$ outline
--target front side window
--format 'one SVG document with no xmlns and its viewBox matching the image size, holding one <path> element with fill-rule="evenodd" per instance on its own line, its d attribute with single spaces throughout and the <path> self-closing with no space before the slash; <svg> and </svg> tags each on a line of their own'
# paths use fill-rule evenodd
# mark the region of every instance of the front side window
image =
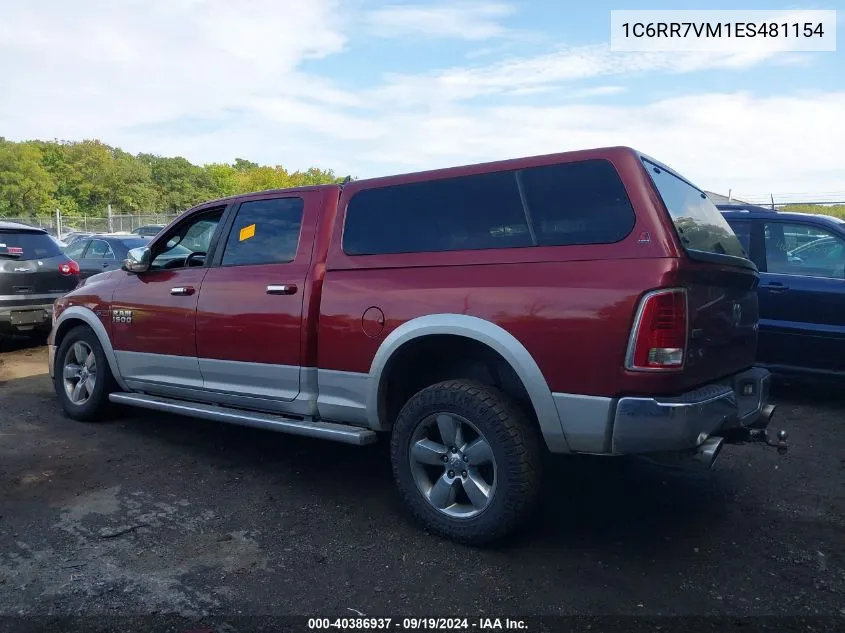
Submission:
<svg viewBox="0 0 845 633">
<path fill-rule="evenodd" d="M 162 242 L 156 244 L 150 269 L 170 269 L 204 265 L 206 256 L 211 246 L 212 239 L 223 214 L 224 208 L 220 208 L 199 213 L 175 227 L 164 237 Z"/>
<path fill-rule="evenodd" d="M 222 259 L 222 266 L 273 264 L 292 262 L 296 255 L 303 215 L 304 203 L 303 198 L 293 197 L 248 201 L 241 204 L 225 246 Z"/>
<path fill-rule="evenodd" d="M 767 271 L 772 273 L 841 279 L 845 278 L 845 242 L 840 237 L 825 229 L 808 224 L 777 222 L 766 222 L 764 231 Z"/>
<path fill-rule="evenodd" d="M 633 227 L 636 217 L 615 168 L 607 161 L 591 160 L 403 184 L 364 190 L 353 196 L 347 207 L 342 249 L 349 255 L 366 255 L 612 243 L 625 237 Z"/>
<path fill-rule="evenodd" d="M 668 211 L 684 249 L 688 251 L 719 255 L 748 258 L 739 240 L 719 210 L 703 192 L 680 178 L 644 158 L 643 162 Z"/>
</svg>

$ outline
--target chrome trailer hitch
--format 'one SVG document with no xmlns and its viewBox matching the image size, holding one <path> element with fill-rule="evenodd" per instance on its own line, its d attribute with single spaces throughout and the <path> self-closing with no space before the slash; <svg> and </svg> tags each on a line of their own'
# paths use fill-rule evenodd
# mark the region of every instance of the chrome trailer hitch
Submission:
<svg viewBox="0 0 845 633">
<path fill-rule="evenodd" d="M 778 453 L 782 455 L 788 452 L 788 434 L 786 430 L 777 431 L 776 438 L 772 438 L 768 426 L 774 413 L 775 405 L 768 405 L 762 409 L 759 418 L 747 426 L 730 427 L 713 434 L 724 438 L 725 443 L 732 444 L 755 443 L 764 443 L 777 449 Z"/>
</svg>

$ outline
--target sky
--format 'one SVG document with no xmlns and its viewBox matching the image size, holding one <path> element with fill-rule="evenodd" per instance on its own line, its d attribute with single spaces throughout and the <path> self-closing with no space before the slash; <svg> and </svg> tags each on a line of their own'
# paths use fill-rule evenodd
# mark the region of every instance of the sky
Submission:
<svg viewBox="0 0 845 633">
<path fill-rule="evenodd" d="M 628 145 L 657 158 L 708 190 L 756 200 L 773 194 L 777 200 L 845 196 L 845 52 L 634 53 L 610 51 L 610 10 L 637 7 L 638 2 L 613 3 L 603 0 L 575 4 L 557 0 L 488 1 L 256 0 L 42 0 L 31 2 L 0 1 L 0 135 L 10 139 L 97 139 L 129 151 L 183 156 L 196 163 L 231 162 L 238 157 L 295 170 L 315 166 L 360 178 L 600 146 Z M 743 0 L 742 9 L 838 9 L 837 24 L 842 32 L 845 2 Z M 735 3 L 713 0 L 700 4 L 654 0 L 639 8 L 731 9 Z"/>
</svg>

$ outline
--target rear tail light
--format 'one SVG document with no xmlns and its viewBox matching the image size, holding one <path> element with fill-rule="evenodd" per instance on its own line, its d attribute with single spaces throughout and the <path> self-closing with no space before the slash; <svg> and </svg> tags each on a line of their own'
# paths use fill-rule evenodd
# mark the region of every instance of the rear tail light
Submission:
<svg viewBox="0 0 845 633">
<path fill-rule="evenodd" d="M 59 265 L 59 271 L 64 275 L 77 275 L 81 272 L 78 263 L 73 260 L 69 260 L 68 262 L 64 262 Z"/>
<path fill-rule="evenodd" d="M 626 369 L 642 371 L 681 370 L 684 365 L 688 340 L 687 333 L 687 297 L 685 289 L 667 289 L 648 293 L 643 297 L 637 312 L 626 358 Z"/>
</svg>

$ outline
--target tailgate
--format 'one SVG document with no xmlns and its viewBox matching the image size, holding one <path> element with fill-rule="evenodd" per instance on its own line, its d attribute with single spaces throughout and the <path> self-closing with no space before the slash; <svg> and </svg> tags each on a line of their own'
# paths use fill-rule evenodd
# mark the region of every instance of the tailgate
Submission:
<svg viewBox="0 0 845 633">
<path fill-rule="evenodd" d="M 665 218 L 674 229 L 677 245 L 683 254 L 679 261 L 678 285 L 687 289 L 687 310 L 688 346 L 681 387 L 693 388 L 718 380 L 753 366 L 757 347 L 758 313 L 757 289 L 759 277 L 756 267 L 748 258 L 738 238 L 720 212 L 703 191 L 665 166 L 643 156 L 643 165 L 664 206 Z"/>
<path fill-rule="evenodd" d="M 756 291 L 759 279 L 756 273 L 748 269 L 697 263 L 689 261 L 683 263 L 680 274 L 682 283 L 687 289 L 689 328 L 689 342 L 685 374 L 685 381 L 690 387 L 714 381 L 751 367 L 754 363 L 757 346 L 758 324 L 758 300 Z"/>
</svg>

